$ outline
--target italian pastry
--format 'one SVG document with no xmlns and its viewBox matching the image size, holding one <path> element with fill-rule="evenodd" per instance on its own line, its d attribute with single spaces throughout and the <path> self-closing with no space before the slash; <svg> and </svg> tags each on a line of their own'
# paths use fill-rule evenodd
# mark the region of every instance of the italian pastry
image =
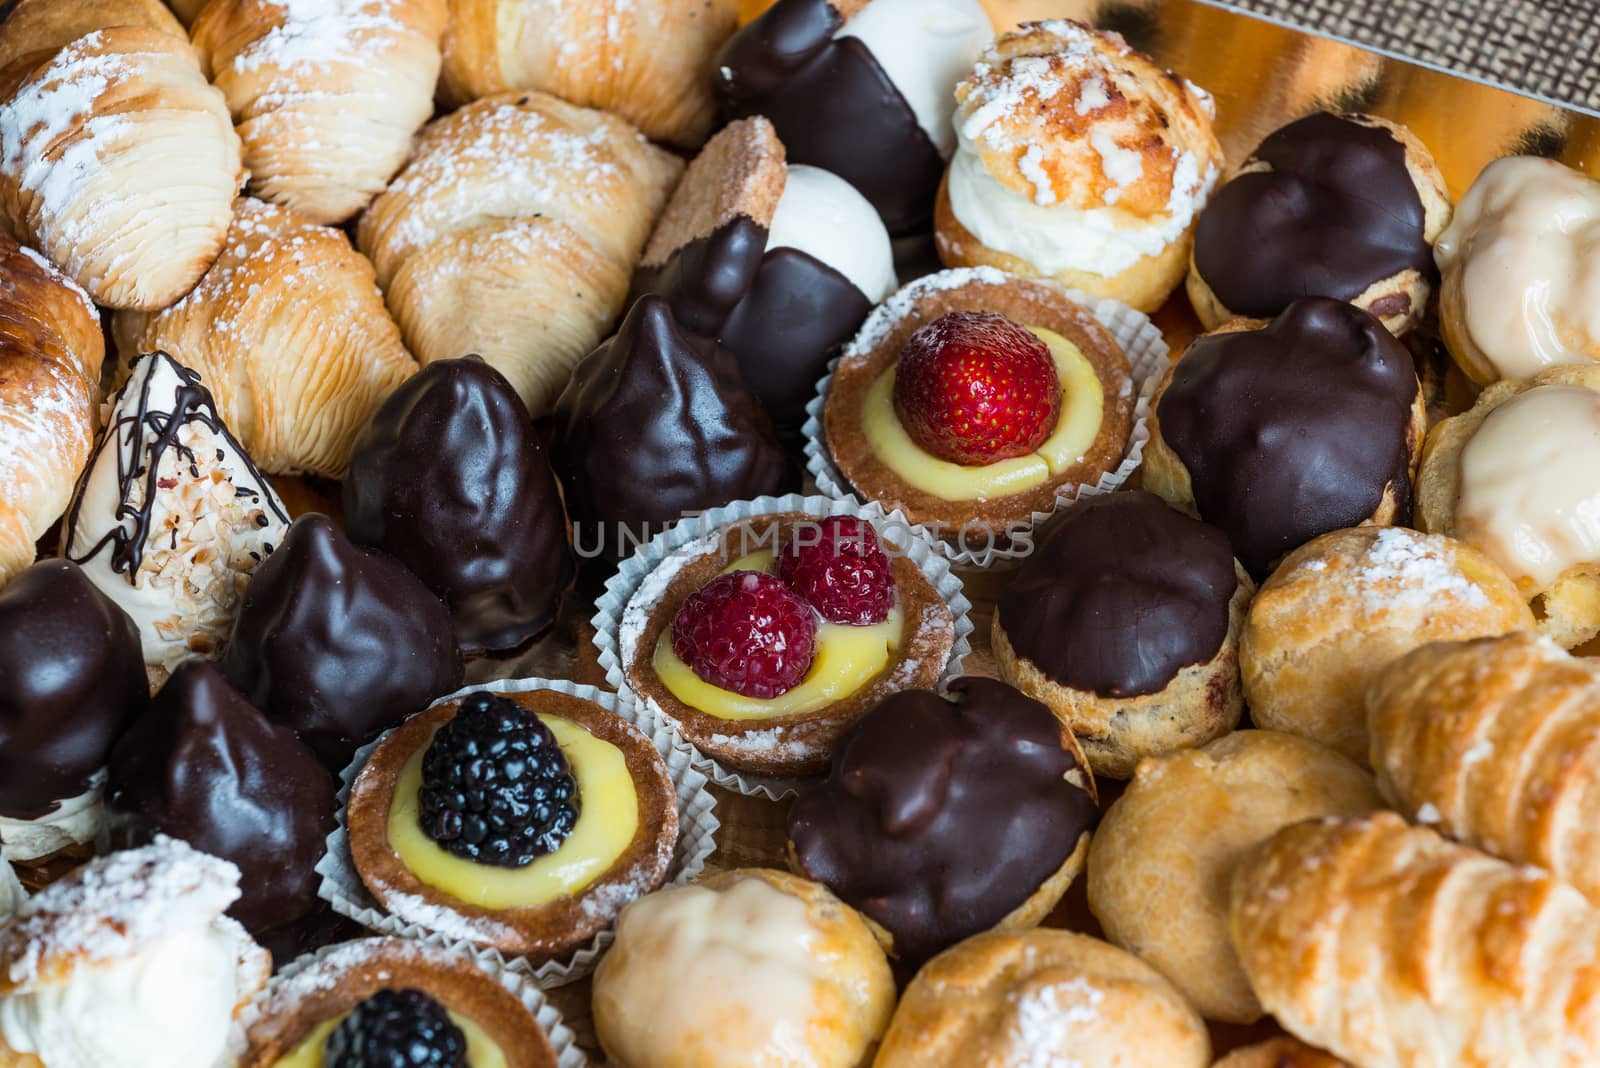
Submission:
<svg viewBox="0 0 1600 1068">
<path fill-rule="evenodd" d="M 1238 320 L 1194 340 L 1157 389 L 1150 443 L 1144 453 L 1143 484 L 1175 506 L 1223 529 L 1235 554 L 1254 578 L 1263 580 L 1284 555 L 1322 533 L 1361 524 L 1394 525 L 1409 522 L 1425 427 L 1425 405 L 1410 352 L 1367 311 L 1329 298 L 1307 298 L 1295 302 L 1269 323 Z"/>
<path fill-rule="evenodd" d="M 1437 279 L 1432 250 L 1451 220 L 1452 206 L 1443 176 L 1425 146 L 1406 127 L 1372 115 L 1315 112 L 1272 133 L 1216 193 L 1199 218 L 1187 283 L 1190 301 L 1206 329 L 1215 329 L 1234 317 L 1273 319 L 1301 297 L 1318 296 L 1349 302 L 1369 312 L 1395 334 L 1406 332 L 1422 318 Z"/>
<path fill-rule="evenodd" d="M 1086 880 L 1089 906 L 1109 941 L 1139 956 L 1171 980 L 1205 1018 L 1233 1023 L 1253 1023 L 1263 1012 L 1231 945 L 1228 926 L 1229 881 L 1234 867 L 1247 853 L 1285 826 L 1310 818 L 1359 814 L 1383 807 L 1371 777 L 1352 761 L 1308 739 L 1270 731 L 1245 729 L 1197 748 L 1144 759 L 1126 791 L 1107 811 L 1089 849 Z"/>
<path fill-rule="evenodd" d="M 682 163 L 614 114 L 578 107 L 540 92 L 500 94 L 466 106 L 424 126 L 408 163 L 361 217 L 356 242 L 376 267 L 378 282 L 411 350 L 422 364 L 478 353 L 508 378 L 536 418 L 547 414 L 577 361 L 600 341 L 622 310 L 632 273 L 654 221 L 682 170 Z M 457 2 L 455 22 L 474 18 Z"/>
<path fill-rule="evenodd" d="M 0 512 L 0 587 L 35 561 L 37 542 L 68 507 L 75 482 L 92 449 L 104 349 L 98 312 L 85 293 L 36 253 L 0 233 L 0 402 L 0 484 L 8 488 Z"/>
<path fill-rule="evenodd" d="M 387 554 L 354 545 L 327 516 L 310 512 L 294 521 L 282 543 L 252 577 L 219 666 L 223 676 L 272 721 L 291 728 L 334 770 L 342 769 L 359 746 L 460 685 L 464 670 L 447 607 L 423 583 Z"/>
<path fill-rule="evenodd" d="M 21 907 L 27 898 L 27 894 L 9 861 L 0 855 L 0 927 L 4 926 Z"/>
<path fill-rule="evenodd" d="M 409 155 L 412 136 L 433 113 L 433 91 L 441 63 L 439 43 L 448 15 L 447 0 L 327 0 L 313 5 L 296 0 L 216 0 L 191 24 L 191 36 L 208 76 L 225 97 L 241 140 L 252 195 L 290 206 L 315 223 L 338 223 L 352 216 L 382 190 Z"/>
<path fill-rule="evenodd" d="M 39 863 L 67 850 L 75 856 L 91 854 L 104 828 L 102 769 L 117 737 L 146 707 L 149 696 L 138 630 L 132 619 L 75 565 L 65 560 L 47 560 L 27 568 L 0 589 L 0 678 L 7 680 L 0 692 L 0 860 Z"/>
<path fill-rule="evenodd" d="M 444 68 L 440 94 L 452 105 L 514 89 L 537 89 L 577 104 L 615 112 L 654 139 L 690 148 L 703 140 L 712 128 L 714 107 L 706 75 L 716 51 L 736 26 L 735 0 L 457 0 L 452 0 L 450 22 L 444 38 Z"/>
<path fill-rule="evenodd" d="M 1451 538 L 1394 527 L 1365 526 L 1329 532 L 1290 554 L 1259 590 L 1246 619 L 1238 653 L 1245 696 L 1255 726 L 1309 737 L 1366 766 L 1369 746 L 1363 696 L 1369 684 L 1391 661 L 1429 642 L 1459 640 L 1533 629 L 1535 622 L 1512 581 L 1480 551 Z"/>
<path fill-rule="evenodd" d="M 661 713 L 698 751 L 736 770 L 786 776 L 820 774 L 826 767 L 835 741 L 881 699 L 904 687 L 932 687 L 943 673 L 955 640 L 952 612 L 917 565 L 903 552 L 890 558 L 871 523 L 848 514 L 821 518 L 788 513 L 757 517 L 714 532 L 681 548 L 658 567 L 624 609 L 619 651 L 628 688 L 652 711 Z"/>
<path fill-rule="evenodd" d="M 283 503 L 220 418 L 214 398 L 198 374 L 160 351 L 139 358 L 110 407 L 107 423 L 74 494 L 63 528 L 64 555 L 138 623 L 146 663 L 156 683 L 188 656 L 215 658 L 221 651 L 251 575 L 282 541 L 291 521 Z"/>
<path fill-rule="evenodd" d="M 209 1068 L 234 1064 L 235 1016 L 265 985 L 271 965 L 267 955 L 225 911 L 238 896 L 239 870 L 170 838 L 159 838 L 150 845 L 93 861 L 30 898 L 8 925 L 0 926 L 0 1063 L 23 1068 Z"/>
<path fill-rule="evenodd" d="M 1154 311 L 1184 279 L 1196 220 L 1218 177 L 1224 156 L 1211 126 L 1216 111 L 1210 95 L 1127 45 L 1122 36 L 1066 19 L 1027 24 L 994 40 L 955 90 L 957 146 L 938 200 L 934 227 L 939 257 L 949 266 L 989 265 L 1014 273 L 1045 278 L 1097 296 L 1114 298 L 1144 311 Z"/>
<path fill-rule="evenodd" d="M 1599 753 L 1594 740 L 1600 733 L 1600 671 L 1589 658 L 1574 658 L 1547 640 L 1525 633 L 1471 641 L 1434 643 L 1394 662 L 1376 677 L 1367 692 L 1367 711 L 1372 733 L 1372 755 L 1380 789 L 1398 811 L 1451 837 L 1510 861 L 1542 867 L 1582 892 L 1592 903 L 1600 900 L 1600 841 L 1588 816 Z"/>
<path fill-rule="evenodd" d="M 885 956 L 860 916 L 823 887 L 776 870 L 749 869 L 718 872 L 690 885 L 670 887 L 639 899 L 621 913 L 614 944 L 595 973 L 592 1004 L 595 1029 L 604 1050 L 616 1068 L 851 1068 L 868 1063 L 890 1019 L 895 999 L 895 984 Z"/>
<path fill-rule="evenodd" d="M 414 940 L 375 938 L 346 942 L 299 961 L 275 978 L 254 1008 L 240 1068 L 344 1068 L 349 1065 L 437 1065 L 443 1068 L 555 1068 L 558 1062 L 548 1037 L 527 1002 L 466 952 Z"/>
<path fill-rule="evenodd" d="M 1064 930 L 1040 929 L 978 935 L 943 953 L 921 970 L 906 989 L 874 1064 L 875 1068 L 1025 1068 L 1061 1064 L 1147 1065 L 1165 1068 L 1208 1068 L 1211 1062 L 1210 1040 L 1202 1019 L 1169 982 L 1140 959 L 1094 938 Z"/>
<path fill-rule="evenodd" d="M 353 542 L 386 551 L 420 578 L 450 608 L 458 646 L 467 654 L 515 649 L 549 629 L 575 569 L 560 492 L 544 447 L 511 383 L 479 357 L 437 361 L 400 386 L 381 406 L 356 440 L 342 498 L 345 527 Z"/>
<path fill-rule="evenodd" d="M 1600 492 L 1600 440 L 1594 429 L 1600 417 L 1600 369 L 1588 364 L 1550 367 L 1529 378 L 1503 380 L 1484 390 L 1470 410 L 1436 425 L 1430 432 L 1419 479 L 1417 516 L 1424 530 L 1453 536 L 1481 550 L 1508 574 L 1534 610 L 1539 631 L 1566 648 L 1574 648 L 1600 633 L 1600 534 L 1595 525 Z"/>
<path fill-rule="evenodd" d="M 835 366 L 823 407 L 825 445 L 840 473 L 861 496 L 947 537 L 980 529 L 1004 536 L 1031 523 L 1032 513 L 1052 511 L 1062 488 L 1092 482 L 1119 465 L 1132 431 L 1135 391 L 1127 356 L 1098 320 L 1052 285 L 982 268 L 941 272 L 908 284 L 873 312 Z"/>
<path fill-rule="evenodd" d="M 1440 237 L 1433 252 L 1443 278 L 1438 315 L 1446 346 L 1464 372 L 1479 384 L 1532 375 L 1551 365 L 1600 362 L 1600 275 L 1591 250 L 1600 221 L 1600 182 L 1550 159 L 1513 156 L 1490 163 L 1468 189 L 1449 228 Z"/>
<path fill-rule="evenodd" d="M 654 291 L 666 296 L 680 325 L 692 332 L 718 339 L 738 356 L 740 372 L 782 429 L 797 430 L 830 356 L 854 335 L 872 308 L 897 287 L 891 242 L 872 206 L 844 179 L 813 166 L 786 164 L 784 147 L 767 118 L 757 117 L 732 122 L 713 138 L 687 170 L 646 247 L 632 286 L 636 295 Z"/>
<path fill-rule="evenodd" d="M 209 84 L 181 26 L 164 5 L 146 0 L 62 4 L 53 0 L 22 0 L 11 7 L 0 37 L 0 219 L 22 242 L 34 246 L 101 304 L 121 308 L 160 309 L 194 286 L 222 248 L 234 198 L 244 178 L 239 145 L 222 94 Z"/>
<path fill-rule="evenodd" d="M 1342 1061 L 1291 1038 L 1283 1037 L 1235 1050 L 1215 1063 L 1214 1068 L 1351 1068 Z"/>
<path fill-rule="evenodd" d="M 225 250 L 190 293 L 156 314 L 120 313 L 113 322 L 123 373 L 137 355 L 162 350 L 199 375 L 214 397 L 219 415 L 262 471 L 343 478 L 354 438 L 386 396 L 417 369 L 374 285 L 372 267 L 337 229 L 315 225 L 290 209 L 246 198 L 239 200 Z"/>
<path fill-rule="evenodd" d="M 1240 864 L 1233 876 L 1230 917 L 1233 940 L 1253 988 L 1268 1012 L 1297 1037 L 1361 1068 L 1481 1068 L 1507 1064 L 1575 1068 L 1600 1058 L 1600 986 L 1596 982 L 1600 913 L 1570 887 L 1536 868 L 1507 864 L 1408 824 L 1393 812 L 1303 823 L 1285 829 Z"/>
<path fill-rule="evenodd" d="M 378 903 L 399 920 L 541 962 L 567 955 L 609 927 L 626 904 L 664 882 L 679 832 L 678 800 L 667 767 L 651 740 L 618 715 L 583 699 L 548 689 L 509 695 L 477 693 L 440 705 L 404 723 L 374 748 L 352 785 L 346 820 L 352 858 L 361 879 Z"/>
<path fill-rule="evenodd" d="M 1056 906 L 1082 867 L 1099 814 L 1092 775 L 1069 731 L 1042 705 L 1000 681 L 965 676 L 949 684 L 949 699 L 925 689 L 903 690 L 886 698 L 838 741 L 829 777 L 804 791 L 790 809 L 788 828 L 791 865 L 800 873 L 827 886 L 866 916 L 891 956 L 916 966 L 965 938 L 991 929 L 1010 930 L 1035 926 Z"/>
<path fill-rule="evenodd" d="M 937 185 L 955 145 L 953 89 L 990 39 L 991 25 L 978 0 L 781 0 L 728 40 L 714 61 L 712 80 L 720 110 L 727 119 L 763 114 L 772 121 L 793 163 L 819 167 L 843 178 L 867 196 L 891 232 L 898 234 L 924 227 L 932 215 Z"/>
<path fill-rule="evenodd" d="M 181 664 L 111 752 L 107 780 L 107 803 L 115 841 L 142 841 L 164 833 L 240 868 L 242 893 L 229 912 L 255 935 L 285 926 L 309 914 L 318 903 L 316 866 L 335 822 L 336 792 L 333 777 L 290 729 L 271 723 L 228 684 L 208 661 L 192 659 Z"/>
<path fill-rule="evenodd" d="M 1129 491 L 1082 500 L 1064 514 L 997 597 L 991 641 L 1001 677 L 1048 707 L 1070 728 L 1096 774 L 1121 779 L 1131 777 L 1141 758 L 1205 743 L 1235 728 L 1242 713 L 1237 642 L 1254 588 L 1221 531 L 1178 512 L 1153 494 Z"/>
</svg>

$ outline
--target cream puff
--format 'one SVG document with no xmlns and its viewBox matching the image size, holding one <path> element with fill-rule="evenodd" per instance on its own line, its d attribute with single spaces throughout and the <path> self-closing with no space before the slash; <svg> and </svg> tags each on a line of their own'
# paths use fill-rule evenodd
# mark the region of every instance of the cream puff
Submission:
<svg viewBox="0 0 1600 1068">
<path fill-rule="evenodd" d="M 1214 1068 L 1351 1068 L 1345 1062 L 1288 1037 L 1282 1037 L 1235 1050 L 1215 1063 Z"/>
</svg>

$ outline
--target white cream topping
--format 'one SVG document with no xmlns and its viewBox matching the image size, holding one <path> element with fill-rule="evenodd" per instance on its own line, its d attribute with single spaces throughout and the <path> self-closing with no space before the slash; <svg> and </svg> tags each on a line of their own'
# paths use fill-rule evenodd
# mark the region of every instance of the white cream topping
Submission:
<svg viewBox="0 0 1600 1068">
<path fill-rule="evenodd" d="M 991 23 L 978 0 L 872 0 L 843 26 L 836 37 L 855 36 L 862 41 L 909 104 L 919 124 L 946 159 L 956 146 L 952 122 L 955 108 L 953 88 L 970 69 L 992 37 Z"/>
<path fill-rule="evenodd" d="M 96 773 L 87 790 L 73 798 L 62 800 L 54 811 L 34 820 L 21 820 L 0 816 L 0 860 L 15 862 L 34 861 L 71 848 L 97 842 L 105 828 L 105 813 L 103 801 L 105 774 L 103 770 Z"/>
<path fill-rule="evenodd" d="M 4 925 L 26 900 L 27 895 L 10 864 L 7 860 L 0 858 L 0 926 Z"/>
<path fill-rule="evenodd" d="M 806 165 L 789 165 L 787 180 L 769 228 L 767 248 L 788 247 L 802 251 L 844 275 L 875 306 L 897 287 L 891 240 L 875 208 L 850 183 L 826 170 Z"/>
</svg>

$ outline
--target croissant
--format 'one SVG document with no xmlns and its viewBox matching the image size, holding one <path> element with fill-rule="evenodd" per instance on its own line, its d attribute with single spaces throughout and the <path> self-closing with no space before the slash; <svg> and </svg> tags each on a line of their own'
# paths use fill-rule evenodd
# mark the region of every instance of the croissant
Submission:
<svg viewBox="0 0 1600 1068">
<path fill-rule="evenodd" d="M 140 352 L 165 351 L 199 374 L 216 399 L 220 416 L 261 470 L 276 473 L 310 473 L 338 479 L 345 473 L 355 437 L 389 393 L 418 369 L 384 307 L 369 262 L 352 248 L 341 231 L 313 224 L 286 207 L 241 198 L 223 254 L 185 299 L 156 314 L 121 312 L 113 320 L 121 373 Z"/>
<path fill-rule="evenodd" d="M 570 105 L 545 93 L 508 93 L 468 105 L 424 127 L 413 158 L 361 218 L 356 241 L 376 266 L 377 277 L 410 348 L 423 364 L 476 353 L 509 379 L 535 418 L 547 412 L 567 382 L 572 366 L 599 343 L 620 311 L 648 232 L 683 167 L 678 158 L 652 145 L 625 122 L 607 113 Z"/>
<path fill-rule="evenodd" d="M 33 251 L 0 232 L 0 587 L 35 561 L 35 543 L 68 507 L 77 477 L 87 461 L 93 442 L 95 414 L 104 349 L 98 314 L 87 295 Z"/>
<path fill-rule="evenodd" d="M 379 193 L 408 157 L 414 132 L 433 114 L 433 92 L 441 62 L 439 43 L 447 17 L 446 0 L 324 0 L 322 7 L 266 0 L 214 0 L 192 24 L 192 36 L 206 70 L 226 98 L 242 141 L 252 194 L 291 206 L 316 223 L 337 223 L 349 218 Z"/>
<path fill-rule="evenodd" d="M 21 0 L 0 30 L 0 133 L 0 224 L 42 252 L 102 305 L 150 310 L 166 306 L 191 288 L 216 256 L 229 226 L 232 202 L 243 178 L 240 145 L 221 93 L 207 83 L 195 53 L 173 15 L 153 0 Z"/>
<path fill-rule="evenodd" d="M 1342 820 L 1309 821 L 1283 830 L 1236 868 L 1232 881 L 1230 923 L 1234 943 L 1255 992 L 1269 1012 L 1293 1035 L 1361 1068 L 1590 1068 L 1600 1061 L 1600 911 L 1551 874 L 1490 858 L 1386 812 Z"/>
<path fill-rule="evenodd" d="M 450 0 L 451 20 L 443 41 L 444 63 L 440 95 L 452 105 L 513 89 L 538 89 L 572 102 L 616 112 L 654 139 L 692 148 L 712 131 L 714 108 L 708 74 L 717 51 L 737 24 L 737 0 Z"/>
</svg>

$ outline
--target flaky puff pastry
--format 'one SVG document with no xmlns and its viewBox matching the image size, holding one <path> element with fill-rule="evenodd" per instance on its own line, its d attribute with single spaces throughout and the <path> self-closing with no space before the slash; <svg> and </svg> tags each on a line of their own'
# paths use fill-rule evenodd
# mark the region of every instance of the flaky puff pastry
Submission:
<svg viewBox="0 0 1600 1068">
<path fill-rule="evenodd" d="M 875 1068 L 1030 1068 L 1037 1065 L 1078 1064 L 1126 1068 L 1146 1065 L 1164 1068 L 1203 1068 L 1211 1062 L 1210 1040 L 1201 1018 L 1168 981 L 1141 960 L 1100 940 L 1063 930 L 1038 929 L 1019 933 L 989 933 L 970 938 L 929 961 L 906 990 L 874 1064 Z"/>
<path fill-rule="evenodd" d="M 154 310 L 178 298 L 197 281 L 220 249 L 242 177 L 240 146 L 221 94 L 206 81 L 195 53 L 169 11 L 141 0 L 62 4 L 55 0 L 23 0 L 0 30 L 1 52 L 12 60 L 0 70 L 0 223 L 43 253 L 103 305 Z"/>
<path fill-rule="evenodd" d="M 708 73 L 717 50 L 737 26 L 737 0 L 450 0 L 450 23 L 444 39 L 444 70 L 440 93 L 448 103 L 456 104 L 513 89 L 537 89 L 579 104 L 615 111 L 654 139 L 692 148 L 710 133 L 715 116 Z"/>
<path fill-rule="evenodd" d="M 1450 836 L 1510 861 L 1541 866 L 1571 884 L 1594 902 L 1600 902 L 1600 665 L 1588 658 L 1574 658 L 1549 641 L 1525 633 L 1493 639 L 1431 644 L 1396 661 L 1378 675 L 1367 694 L 1373 761 L 1381 791 L 1397 810 Z"/>
<path fill-rule="evenodd" d="M 1345 1062 L 1291 1038 L 1283 1037 L 1235 1050 L 1215 1063 L 1214 1068 L 1350 1068 Z"/>
<path fill-rule="evenodd" d="M 35 561 L 36 543 L 69 505 L 77 477 L 87 461 L 93 442 L 104 348 L 98 313 L 86 294 L 40 256 L 0 232 L 0 587 Z"/>
<path fill-rule="evenodd" d="M 622 309 L 635 265 L 654 221 L 684 166 L 675 156 L 648 143 L 631 125 L 611 114 L 575 106 L 541 92 L 507 93 L 470 104 L 424 127 L 411 160 L 362 217 L 356 240 L 377 268 L 377 277 L 407 342 L 422 364 L 477 353 L 506 375 L 536 418 L 548 410 L 565 386 L 574 364 L 597 345 Z"/>
<path fill-rule="evenodd" d="M 375 284 L 372 267 L 338 230 L 313 224 L 289 208 L 241 198 L 223 253 L 188 296 L 159 314 L 119 313 L 113 322 L 122 377 L 135 355 L 163 350 L 199 374 L 216 401 L 220 415 L 259 468 L 270 473 L 309 473 L 338 479 L 346 472 L 354 439 L 389 393 L 417 370 Z"/>
<path fill-rule="evenodd" d="M 337 223 L 351 217 L 379 193 L 408 157 L 414 133 L 433 114 L 433 92 L 441 62 L 439 42 L 447 20 L 446 0 L 213 0 L 192 24 L 192 36 L 209 76 L 226 97 L 241 139 L 253 195 L 295 208 L 315 223 Z"/>
<path fill-rule="evenodd" d="M 1368 760 L 1368 741 L 1363 696 L 1369 682 L 1392 660 L 1428 642 L 1500 635 L 1534 627 L 1534 618 L 1511 581 L 1486 555 L 1455 539 L 1393 527 L 1366 526 L 1335 531 L 1317 538 L 1288 555 L 1262 587 L 1250 609 L 1239 648 L 1244 693 L 1255 725 L 1312 738 L 1362 764 Z"/>
<path fill-rule="evenodd" d="M 1577 891 L 1541 870 L 1504 863 L 1384 812 L 1354 818 L 1308 821 L 1283 830 L 1239 866 L 1231 886 L 1231 935 L 1251 984 L 1267 1010 L 1293 1035 L 1363 1068 L 1586 1068 L 1600 1062 L 1600 914 Z"/>
</svg>

